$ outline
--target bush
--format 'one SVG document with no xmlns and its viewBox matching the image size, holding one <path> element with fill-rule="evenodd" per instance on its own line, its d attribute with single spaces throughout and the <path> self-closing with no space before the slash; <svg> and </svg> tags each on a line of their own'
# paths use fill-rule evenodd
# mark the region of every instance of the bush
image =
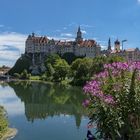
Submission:
<svg viewBox="0 0 140 140">
<path fill-rule="evenodd" d="M 13 77 L 14 76 L 16 78 L 20 78 L 20 74 L 18 73 L 14 73 Z"/>
<path fill-rule="evenodd" d="M 2 138 L 3 134 L 7 131 L 8 127 L 8 122 L 6 118 L 4 108 L 0 106 L 0 140 Z"/>
<path fill-rule="evenodd" d="M 31 74 L 28 74 L 27 70 L 25 69 L 24 69 L 20 76 L 20 79 L 30 79 Z"/>
<path fill-rule="evenodd" d="M 94 120 L 97 124 L 97 132 L 99 132 L 100 136 L 105 139 L 118 140 L 139 140 L 140 138 L 140 105 L 139 107 L 140 101 L 140 62 L 116 62 L 118 63 L 106 64 L 104 66 L 104 71 L 99 73 L 94 76 L 94 80 L 93 80 L 89 82 L 84 86 L 84 90 L 87 95 L 88 95 L 88 99 L 83 102 L 83 105 L 87 107 L 89 111 L 90 116 L 90 120 L 91 124 Z"/>
</svg>

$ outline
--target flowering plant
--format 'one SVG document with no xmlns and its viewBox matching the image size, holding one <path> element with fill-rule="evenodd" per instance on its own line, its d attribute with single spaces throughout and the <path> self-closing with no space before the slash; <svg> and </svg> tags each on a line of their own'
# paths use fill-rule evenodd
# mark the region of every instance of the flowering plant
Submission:
<svg viewBox="0 0 140 140">
<path fill-rule="evenodd" d="M 109 64 L 105 64 L 104 67 L 104 71 L 103 71 L 98 74 L 94 76 L 92 81 L 87 82 L 83 89 L 84 91 L 88 96 L 88 97 L 83 103 L 84 106 L 88 108 L 90 117 L 90 122 L 92 123 L 93 121 L 97 123 L 97 132 L 100 132 L 100 136 L 105 139 L 109 139 L 113 140 L 120 139 L 127 140 L 132 139 L 139 140 L 140 138 L 140 62 L 114 62 L 116 63 Z"/>
</svg>

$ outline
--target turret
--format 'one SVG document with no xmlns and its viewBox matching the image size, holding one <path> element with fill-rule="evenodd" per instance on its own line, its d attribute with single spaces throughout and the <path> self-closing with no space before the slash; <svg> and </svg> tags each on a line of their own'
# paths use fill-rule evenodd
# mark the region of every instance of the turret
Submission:
<svg viewBox="0 0 140 140">
<path fill-rule="evenodd" d="M 120 50 L 120 41 L 118 41 L 118 38 L 114 43 L 115 47 L 115 49 L 118 53 Z"/>
<path fill-rule="evenodd" d="M 33 31 L 32 36 L 33 37 L 35 37 L 35 33 Z"/>
<path fill-rule="evenodd" d="M 83 41 L 82 34 L 80 27 L 79 25 L 78 29 L 77 34 L 76 40 L 75 38 L 76 42 L 78 42 Z"/>
<path fill-rule="evenodd" d="M 108 51 L 111 51 L 111 41 L 109 37 L 108 44 Z"/>
</svg>

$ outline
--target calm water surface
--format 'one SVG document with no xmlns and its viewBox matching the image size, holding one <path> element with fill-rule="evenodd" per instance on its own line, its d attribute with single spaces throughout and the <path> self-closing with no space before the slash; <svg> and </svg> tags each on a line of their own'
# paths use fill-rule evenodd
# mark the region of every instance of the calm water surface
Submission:
<svg viewBox="0 0 140 140">
<path fill-rule="evenodd" d="M 0 84 L 0 105 L 4 106 L 8 114 L 8 118 L 10 123 L 10 126 L 18 129 L 18 133 L 14 140 L 83 140 L 86 136 L 88 119 L 86 115 L 85 109 L 81 106 L 83 99 L 84 101 L 84 96 L 81 89 L 76 87 L 52 85 L 53 84 L 48 84 L 33 82 L 15 82 L 7 84 Z"/>
</svg>

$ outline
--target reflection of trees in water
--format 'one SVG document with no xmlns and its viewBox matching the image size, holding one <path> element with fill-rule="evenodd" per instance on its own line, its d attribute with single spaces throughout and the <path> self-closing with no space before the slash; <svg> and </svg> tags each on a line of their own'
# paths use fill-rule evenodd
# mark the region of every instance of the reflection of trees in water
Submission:
<svg viewBox="0 0 140 140">
<path fill-rule="evenodd" d="M 6 82 L 0 81 L 0 86 L 4 88 L 5 87 L 9 85 L 6 83 Z"/>
<path fill-rule="evenodd" d="M 74 115 L 75 117 L 77 127 L 79 127 L 81 122 L 81 117 L 86 114 L 86 113 L 83 107 L 82 106 L 82 101 L 84 100 L 84 96 L 81 89 L 76 87 L 72 87 L 68 86 L 69 87 L 60 86 L 51 84 L 47 84 L 34 82 L 21 82 L 17 83 L 9 83 L 10 86 L 14 89 L 17 96 L 24 102 L 25 106 L 25 114 L 28 120 L 33 122 L 35 118 L 36 119 L 44 119 L 48 116 L 54 117 L 52 116 L 57 115 L 62 115 L 60 114 L 70 115 Z"/>
</svg>

